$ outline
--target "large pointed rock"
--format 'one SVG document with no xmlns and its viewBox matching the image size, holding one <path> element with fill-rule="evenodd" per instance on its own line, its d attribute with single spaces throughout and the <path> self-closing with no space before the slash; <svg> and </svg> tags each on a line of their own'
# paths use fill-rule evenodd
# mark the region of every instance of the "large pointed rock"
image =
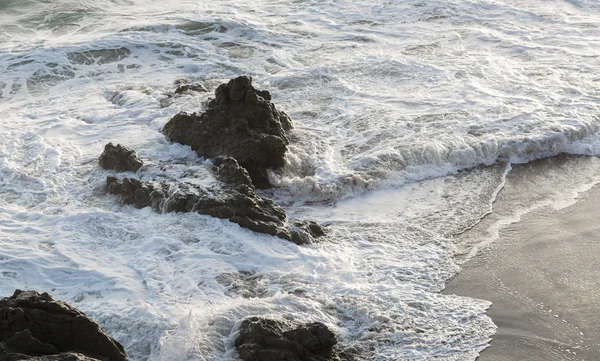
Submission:
<svg viewBox="0 0 600 361">
<path fill-rule="evenodd" d="M 12 296 L 0 300 L 0 361 L 21 360 L 82 360 L 123 361 L 127 360 L 123 347 L 115 340 L 102 331 L 97 324 L 81 312 L 66 303 L 55 300 L 47 293 L 39 293 L 35 291 L 26 291 L 16 290 Z"/>
<path fill-rule="evenodd" d="M 260 189 L 270 188 L 267 168 L 277 168 L 284 165 L 284 157 L 289 141 L 287 133 L 292 127 L 290 118 L 284 112 L 277 110 L 271 102 L 270 92 L 256 90 L 252 85 L 252 78 L 248 76 L 241 76 L 219 86 L 215 92 L 215 98 L 209 103 L 206 112 L 190 114 L 183 112 L 176 115 L 163 127 L 163 133 L 172 141 L 188 145 L 200 156 L 212 159 L 222 155 L 235 158 L 239 164 L 247 170 L 255 186 Z"/>
</svg>

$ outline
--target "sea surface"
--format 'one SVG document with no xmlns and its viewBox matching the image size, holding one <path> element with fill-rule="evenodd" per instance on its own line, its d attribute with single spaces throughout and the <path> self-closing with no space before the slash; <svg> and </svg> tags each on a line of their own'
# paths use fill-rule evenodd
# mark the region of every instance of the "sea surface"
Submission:
<svg viewBox="0 0 600 361">
<path fill-rule="evenodd" d="M 267 0 L 205 1 L 169 0 L 0 0 L 0 295 L 9 296 L 16 288 L 46 291 L 84 311 L 123 344 L 131 360 L 237 360 L 233 343 L 240 320 L 251 315 L 326 323 L 339 337 L 341 346 L 357 349 L 362 359 L 375 361 L 472 360 L 488 345 L 497 327 L 485 314 L 489 301 L 439 294 L 462 263 L 495 238 L 494 232 L 462 237 L 488 214 L 513 165 L 560 154 L 600 155 L 600 3 L 596 0 Z M 291 218 L 315 220 L 329 227 L 325 242 L 302 247 L 274 237 L 256 234 L 227 221 L 196 214 L 161 214 L 124 205 L 105 191 L 105 176 L 117 174 L 100 168 L 97 160 L 106 142 L 120 143 L 136 149 L 146 164 L 138 173 L 125 175 L 142 179 L 212 182 L 209 161 L 198 157 L 189 147 L 168 142 L 159 130 L 179 111 L 200 111 L 219 84 L 239 75 L 252 75 L 256 87 L 271 91 L 274 103 L 293 118 L 294 128 L 285 167 L 270 174 L 276 189 L 262 193 L 283 204 Z M 549 177 L 528 182 L 520 200 L 524 204 L 566 204 L 600 181 L 600 162 L 587 162 L 584 166 L 560 167 Z M 203 83 L 210 92 L 171 96 L 178 82 Z"/>
</svg>

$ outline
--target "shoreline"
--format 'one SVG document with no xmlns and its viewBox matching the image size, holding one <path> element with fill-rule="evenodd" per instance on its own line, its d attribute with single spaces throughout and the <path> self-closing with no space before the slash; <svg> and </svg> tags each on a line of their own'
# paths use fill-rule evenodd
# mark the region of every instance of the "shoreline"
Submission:
<svg viewBox="0 0 600 361">
<path fill-rule="evenodd" d="M 596 273 L 600 266 L 600 224 L 597 220 L 600 216 L 596 205 L 600 203 L 600 185 L 596 185 L 576 195 L 573 202 L 561 205 L 558 209 L 548 204 L 541 204 L 501 221 L 502 216 L 484 222 L 468 232 L 467 238 L 482 240 L 493 229 L 496 238 L 473 256 L 467 259 L 461 265 L 462 271 L 446 284 L 443 294 L 452 294 L 491 301 L 492 305 L 486 313 L 498 327 L 490 346 L 480 354 L 479 361 L 499 361 L 600 360 L 600 332 L 596 325 L 595 316 L 600 299 L 600 279 Z M 570 156 L 521 167 L 512 177 L 513 181 L 533 175 L 544 176 L 550 167 L 575 161 L 584 166 L 586 161 L 597 162 L 592 158 L 587 159 Z M 512 186 L 494 205 L 494 213 L 505 216 L 514 212 L 519 213 L 515 204 L 527 189 L 522 186 Z M 460 235 L 457 239 L 458 245 L 462 240 Z"/>
</svg>

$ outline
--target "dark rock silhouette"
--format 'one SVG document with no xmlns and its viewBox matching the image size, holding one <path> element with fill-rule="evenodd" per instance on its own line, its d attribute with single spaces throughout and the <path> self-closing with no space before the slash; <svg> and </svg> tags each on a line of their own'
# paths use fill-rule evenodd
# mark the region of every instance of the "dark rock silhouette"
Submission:
<svg viewBox="0 0 600 361">
<path fill-rule="evenodd" d="M 111 143 L 107 143 L 105 148 L 99 159 L 99 162 L 102 168 L 110 170 L 115 170 L 120 172 L 129 171 L 136 172 L 143 164 L 142 160 L 139 158 L 134 150 L 119 144 L 115 146 Z"/>
<path fill-rule="evenodd" d="M 123 347 L 116 341 L 102 331 L 97 324 L 81 312 L 66 303 L 55 300 L 47 293 L 39 293 L 35 291 L 26 291 L 16 290 L 13 296 L 0 300 L 0 361 L 19 360 L 86 360 L 121 361 L 127 360 Z"/>
<path fill-rule="evenodd" d="M 289 142 L 287 133 L 292 127 L 291 120 L 284 112 L 277 110 L 270 101 L 271 97 L 270 92 L 256 90 L 252 85 L 252 78 L 248 76 L 241 76 L 219 86 L 215 92 L 215 99 L 209 102 L 207 110 L 200 114 L 182 112 L 176 115 L 165 125 L 163 132 L 170 140 L 191 146 L 199 156 L 213 159 L 221 155 L 235 158 L 239 164 L 247 170 L 255 186 L 260 189 L 270 188 L 267 168 L 277 168 L 284 165 L 284 157 Z"/>
<path fill-rule="evenodd" d="M 256 317 L 252 317 L 243 321 L 240 327 L 239 334 L 235 342 L 240 358 L 245 361 L 318 361 L 339 360 L 333 349 L 337 342 L 335 335 L 322 323 L 312 323 L 304 325 L 297 325 L 287 322 Z"/>
<path fill-rule="evenodd" d="M 213 187 L 203 187 L 188 183 L 141 181 L 131 178 L 118 179 L 114 177 L 107 177 L 107 189 L 111 193 L 120 195 L 123 202 L 134 205 L 137 209 L 149 206 L 160 212 L 195 212 L 219 218 L 223 218 L 256 232 L 269 234 L 292 241 L 298 244 L 314 243 L 314 238 L 322 236 L 324 232 L 323 228 L 314 222 L 306 222 L 294 224 L 289 224 L 284 210 L 272 200 L 258 196 L 248 172 L 238 164 L 236 160 L 230 157 L 218 157 L 215 161 L 214 173 L 221 184 Z"/>
</svg>

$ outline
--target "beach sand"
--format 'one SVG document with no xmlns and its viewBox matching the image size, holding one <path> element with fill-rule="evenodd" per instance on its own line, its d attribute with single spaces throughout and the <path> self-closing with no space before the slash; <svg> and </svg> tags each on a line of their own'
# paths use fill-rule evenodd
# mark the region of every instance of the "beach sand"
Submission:
<svg viewBox="0 0 600 361">
<path fill-rule="evenodd" d="M 600 360 L 600 328 L 598 324 L 600 308 L 600 185 L 578 183 L 577 177 L 584 173 L 591 174 L 598 165 L 598 159 L 581 157 L 560 157 L 513 168 L 509 174 L 506 185 L 494 205 L 494 211 L 474 228 L 457 237 L 457 244 L 472 246 L 481 241 L 477 254 L 462 255 L 461 273 L 448 283 L 444 293 L 472 297 L 491 301 L 492 305 L 487 313 L 498 327 L 497 334 L 493 336 L 491 346 L 480 355 L 479 361 L 545 360 Z M 555 181 L 556 189 L 544 190 Z M 561 193 L 564 204 L 559 204 Z M 569 203 L 569 191 L 573 196 Z"/>
</svg>

